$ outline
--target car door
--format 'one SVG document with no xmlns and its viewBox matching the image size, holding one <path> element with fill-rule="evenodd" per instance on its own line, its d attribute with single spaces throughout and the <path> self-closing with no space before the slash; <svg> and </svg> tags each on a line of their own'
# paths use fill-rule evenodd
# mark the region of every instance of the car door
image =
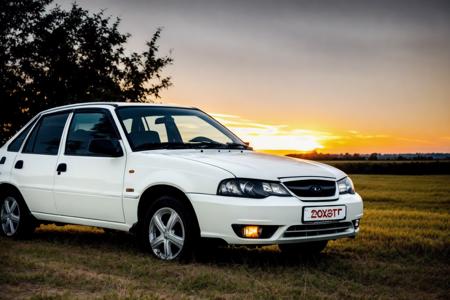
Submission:
<svg viewBox="0 0 450 300">
<path fill-rule="evenodd" d="M 9 182 L 15 159 L 29 133 L 38 120 L 38 117 L 35 117 L 14 137 L 7 147 L 3 147 L 0 151 L 1 152 L 0 157 L 0 182 Z"/>
<path fill-rule="evenodd" d="M 53 183 L 58 157 L 58 153 L 60 146 L 61 138 L 69 113 L 67 112 L 61 112 L 42 116 L 36 125 L 28 136 L 27 140 L 20 153 L 16 155 L 11 173 L 11 181 L 16 183 L 26 202 L 30 211 L 39 213 L 56 214 L 56 209 L 53 194 Z"/>
<path fill-rule="evenodd" d="M 92 151 L 91 146 L 94 140 L 103 140 L 116 141 L 120 140 L 119 134 L 109 111 L 105 109 L 80 109 L 74 111 L 70 123 L 64 143 L 64 150 L 61 154 L 58 161 L 58 170 L 54 182 L 54 195 L 58 214 L 65 216 L 114 222 L 124 222 L 122 205 L 123 180 L 126 163 L 126 157 L 123 151 L 123 145 L 120 146 L 123 154 L 119 157 L 113 157 Z"/>
</svg>

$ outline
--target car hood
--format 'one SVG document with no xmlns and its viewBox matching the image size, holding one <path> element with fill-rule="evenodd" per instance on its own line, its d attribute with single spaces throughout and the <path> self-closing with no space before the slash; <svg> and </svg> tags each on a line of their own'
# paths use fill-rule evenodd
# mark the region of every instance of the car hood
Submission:
<svg viewBox="0 0 450 300">
<path fill-rule="evenodd" d="M 205 164 L 212 165 L 225 170 L 240 178 L 251 178 L 269 180 L 276 180 L 288 177 L 298 177 L 311 176 L 330 177 L 335 179 L 339 179 L 347 176 L 343 172 L 333 167 L 324 164 L 311 161 L 260 153 L 252 151 L 228 150 L 174 150 L 164 151 L 164 155 L 174 156 Z"/>
</svg>

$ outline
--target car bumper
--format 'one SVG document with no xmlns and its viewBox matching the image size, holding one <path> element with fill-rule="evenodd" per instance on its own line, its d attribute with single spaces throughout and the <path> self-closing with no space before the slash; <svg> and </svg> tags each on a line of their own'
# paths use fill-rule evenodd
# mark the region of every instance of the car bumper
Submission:
<svg viewBox="0 0 450 300">
<path fill-rule="evenodd" d="M 188 194 L 198 219 L 202 237 L 221 239 L 230 244 L 264 245 L 286 243 L 296 243 L 320 240 L 330 240 L 347 237 L 355 237 L 359 230 L 352 222 L 363 217 L 363 202 L 359 194 L 349 195 L 341 195 L 337 201 L 318 201 L 310 202 L 302 201 L 295 197 L 279 197 L 273 196 L 262 199 L 253 199 L 191 193 L 193 194 Z M 324 206 L 345 205 L 347 210 L 345 220 L 317 223 L 302 223 L 303 206 Z M 258 238 L 252 239 L 239 237 L 232 228 L 232 224 L 247 225 L 269 225 L 276 226 L 275 232 L 268 238 Z M 340 230 L 335 230 L 338 226 Z"/>
</svg>

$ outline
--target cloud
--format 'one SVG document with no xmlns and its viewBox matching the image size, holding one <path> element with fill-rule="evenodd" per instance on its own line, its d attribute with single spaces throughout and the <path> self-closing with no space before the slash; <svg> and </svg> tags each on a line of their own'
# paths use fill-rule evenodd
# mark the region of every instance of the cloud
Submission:
<svg viewBox="0 0 450 300">
<path fill-rule="evenodd" d="M 416 143 L 427 144 L 431 144 L 431 142 L 427 140 L 411 138 L 400 137 L 396 138 L 401 141 L 411 142 Z"/>
<path fill-rule="evenodd" d="M 244 141 L 250 142 L 251 146 L 258 150 L 285 150 L 308 151 L 319 150 L 324 152 L 343 151 L 361 151 L 370 152 L 379 149 L 402 149 L 406 147 L 430 146 L 433 144 L 430 140 L 411 137 L 399 136 L 394 136 L 377 132 L 366 133 L 353 129 L 341 131 L 322 131 L 303 128 L 294 128 L 285 124 L 266 124 L 252 120 L 242 118 L 238 115 L 212 114 L 218 120 L 229 128 Z M 450 136 L 444 136 L 440 138 L 449 142 Z"/>
<path fill-rule="evenodd" d="M 281 150 L 290 149 L 302 151 L 310 151 L 324 148 L 323 142 L 329 140 L 337 139 L 340 137 L 327 132 L 325 132 L 299 128 L 289 128 L 289 126 L 284 124 L 264 124 L 253 121 L 240 118 L 239 116 L 220 114 L 214 113 L 216 114 L 212 114 L 217 120 L 228 127 L 243 140 L 249 142 L 256 149 L 260 149 Z"/>
<path fill-rule="evenodd" d="M 429 141 L 405 137 L 394 137 L 386 134 L 378 133 L 364 133 L 353 129 L 341 132 L 320 131 L 316 130 L 301 128 L 293 128 L 284 124 L 266 124 L 242 118 L 237 115 L 231 115 L 215 113 L 214 117 L 229 128 L 243 140 L 249 142 L 255 149 L 266 150 L 286 150 L 309 151 L 316 150 L 329 151 L 334 148 L 361 146 L 368 147 L 372 147 L 378 145 L 385 145 L 406 142 L 425 144 L 430 142 Z"/>
</svg>

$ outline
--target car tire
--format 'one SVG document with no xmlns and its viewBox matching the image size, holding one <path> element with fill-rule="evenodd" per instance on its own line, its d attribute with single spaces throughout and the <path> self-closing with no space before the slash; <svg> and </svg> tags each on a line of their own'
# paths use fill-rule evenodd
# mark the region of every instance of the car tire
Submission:
<svg viewBox="0 0 450 300">
<path fill-rule="evenodd" d="M 17 239 L 30 238 L 36 227 L 36 222 L 34 218 L 31 214 L 22 197 L 17 191 L 8 190 L 0 194 L 0 234 L 7 237 Z"/>
<path fill-rule="evenodd" d="M 186 204 L 173 196 L 162 196 L 152 203 L 148 209 L 139 227 L 138 234 L 138 240 L 141 247 L 146 251 L 151 253 L 155 257 L 162 260 L 189 260 L 193 258 L 193 253 L 200 236 L 197 223 L 192 211 L 188 208 Z"/>
<path fill-rule="evenodd" d="M 309 242 L 294 244 L 280 244 L 278 245 L 281 252 L 284 254 L 292 256 L 292 255 L 297 256 L 295 255 L 304 256 L 310 256 L 317 255 L 325 249 L 327 245 L 328 241 L 324 240 L 326 241 L 319 241 Z"/>
</svg>

